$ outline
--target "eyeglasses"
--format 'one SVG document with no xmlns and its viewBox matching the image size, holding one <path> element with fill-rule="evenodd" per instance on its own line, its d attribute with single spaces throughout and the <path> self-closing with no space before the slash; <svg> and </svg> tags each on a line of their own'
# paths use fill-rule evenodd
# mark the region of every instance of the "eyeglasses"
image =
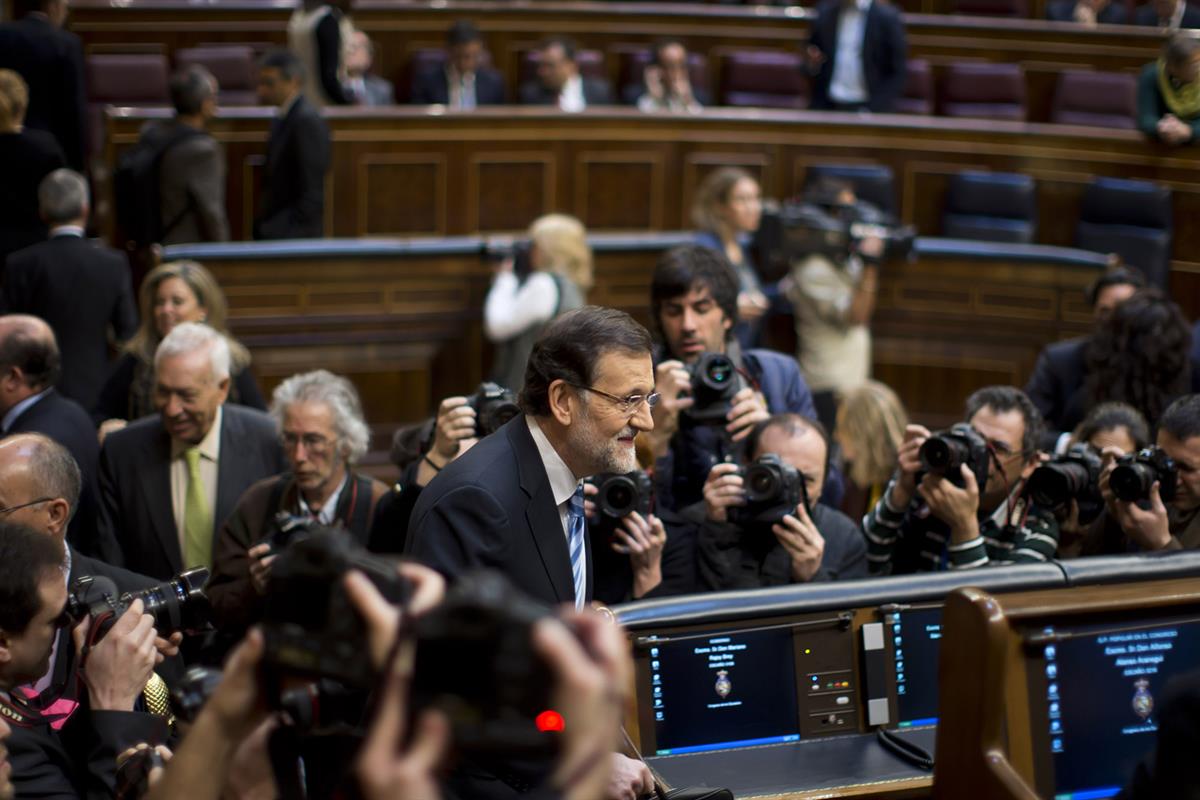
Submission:
<svg viewBox="0 0 1200 800">
<path fill-rule="evenodd" d="M 51 501 L 56 498 L 47 497 L 43 497 L 21 504 L 5 508 L 0 508 L 0 515 L 6 515 L 14 511 L 31 506 Z"/>
<path fill-rule="evenodd" d="M 318 434 L 307 434 L 299 435 L 291 433 L 283 433 L 280 438 L 285 450 L 289 452 L 293 450 L 298 443 L 302 443 L 306 451 L 315 455 L 325 452 L 330 446 L 330 440 L 322 435 Z"/>
<path fill-rule="evenodd" d="M 588 386 L 577 384 L 571 384 L 576 388 L 597 394 L 613 402 L 623 414 L 634 414 L 644 401 L 648 407 L 653 408 L 658 402 L 660 398 L 660 393 L 652 392 L 646 395 L 634 394 L 622 397 Z"/>
</svg>

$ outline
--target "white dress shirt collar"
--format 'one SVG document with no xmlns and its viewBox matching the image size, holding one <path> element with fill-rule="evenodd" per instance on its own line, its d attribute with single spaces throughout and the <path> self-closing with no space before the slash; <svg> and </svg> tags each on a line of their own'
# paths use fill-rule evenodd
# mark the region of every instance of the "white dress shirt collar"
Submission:
<svg viewBox="0 0 1200 800">
<path fill-rule="evenodd" d="M 550 442 L 534 417 L 526 415 L 525 419 L 538 451 L 548 477 L 556 506 L 562 506 L 576 491 L 580 481 L 566 464 Z"/>
</svg>

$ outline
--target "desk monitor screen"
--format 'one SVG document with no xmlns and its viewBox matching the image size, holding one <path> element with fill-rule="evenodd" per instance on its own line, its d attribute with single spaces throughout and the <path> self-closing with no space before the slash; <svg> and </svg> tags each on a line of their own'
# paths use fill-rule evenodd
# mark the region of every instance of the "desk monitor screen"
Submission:
<svg viewBox="0 0 1200 800">
<path fill-rule="evenodd" d="M 942 626 L 942 606 L 907 609 L 885 615 L 896 697 L 896 727 L 903 728 L 937 724 L 938 704 L 938 667 Z"/>
<path fill-rule="evenodd" d="M 1029 662 L 1034 754 L 1040 789 L 1058 800 L 1079 800 L 1114 797 L 1128 781 L 1139 762 L 1155 749 L 1159 707 L 1166 685 L 1176 676 L 1196 669 L 1200 661 L 1200 621 L 1194 617 L 1173 617 L 1152 622 L 1048 629 L 1037 640 Z"/>
</svg>

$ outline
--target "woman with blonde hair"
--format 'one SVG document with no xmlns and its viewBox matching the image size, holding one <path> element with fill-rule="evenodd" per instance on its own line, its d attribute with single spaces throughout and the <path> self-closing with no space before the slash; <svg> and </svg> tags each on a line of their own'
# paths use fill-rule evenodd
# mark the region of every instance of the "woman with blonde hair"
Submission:
<svg viewBox="0 0 1200 800">
<path fill-rule="evenodd" d="M 867 381 L 845 394 L 838 410 L 834 436 L 848 465 L 848 475 L 853 486 L 859 492 L 847 492 L 848 501 L 852 494 L 860 494 L 865 500 L 862 510 L 874 507 L 884 490 L 897 464 L 898 452 L 908 421 L 907 413 L 901 401 L 891 388 L 877 381 Z M 854 518 L 857 507 L 846 511 Z"/>
<path fill-rule="evenodd" d="M 516 256 L 499 263 L 494 281 L 485 301 L 484 318 L 485 334 L 494 345 L 493 382 L 518 393 L 523 385 L 526 364 L 534 342 L 544 326 L 557 315 L 583 305 L 586 293 L 593 285 L 592 253 L 583 224 L 576 218 L 562 214 L 551 214 L 536 219 L 529 228 L 527 249 L 518 248 Z"/>
<path fill-rule="evenodd" d="M 28 87 L 22 77 L 13 70 L 0 69 L 0 173 L 3 177 L 4 190 L 0 192 L 0 268 L 10 253 L 45 240 L 48 230 L 39 214 L 38 187 L 46 175 L 65 166 L 65 157 L 56 139 L 48 132 L 23 128 L 28 103 Z"/>
<path fill-rule="evenodd" d="M 225 297 L 213 275 L 199 263 L 192 261 L 178 261 L 160 265 L 146 276 L 139 291 L 141 322 L 138 332 L 124 345 L 124 352 L 115 364 L 102 390 L 93 417 L 102 422 L 101 436 L 125 426 L 125 422 L 156 412 L 153 400 L 154 386 L 153 361 L 155 351 L 162 340 L 175 326 L 183 322 L 203 322 L 226 336 L 232 357 L 229 402 L 265 410 L 266 404 L 259 388 L 248 368 L 251 358 L 248 350 L 230 335 L 226 327 L 227 306 Z"/>
</svg>

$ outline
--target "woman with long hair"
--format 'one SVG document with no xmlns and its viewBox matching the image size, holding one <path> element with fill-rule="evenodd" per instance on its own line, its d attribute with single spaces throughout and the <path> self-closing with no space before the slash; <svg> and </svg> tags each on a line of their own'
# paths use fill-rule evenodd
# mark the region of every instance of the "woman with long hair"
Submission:
<svg viewBox="0 0 1200 800">
<path fill-rule="evenodd" d="M 847 492 L 847 506 L 852 495 L 858 495 L 864 502 L 861 511 L 874 507 L 884 490 L 897 464 L 898 452 L 908 421 L 907 413 L 900 399 L 891 388 L 880 382 L 869 380 L 844 395 L 838 409 L 834 437 L 840 448 L 854 492 Z M 853 511 L 860 511 L 856 504 L 846 512 L 854 517 Z"/>
</svg>

